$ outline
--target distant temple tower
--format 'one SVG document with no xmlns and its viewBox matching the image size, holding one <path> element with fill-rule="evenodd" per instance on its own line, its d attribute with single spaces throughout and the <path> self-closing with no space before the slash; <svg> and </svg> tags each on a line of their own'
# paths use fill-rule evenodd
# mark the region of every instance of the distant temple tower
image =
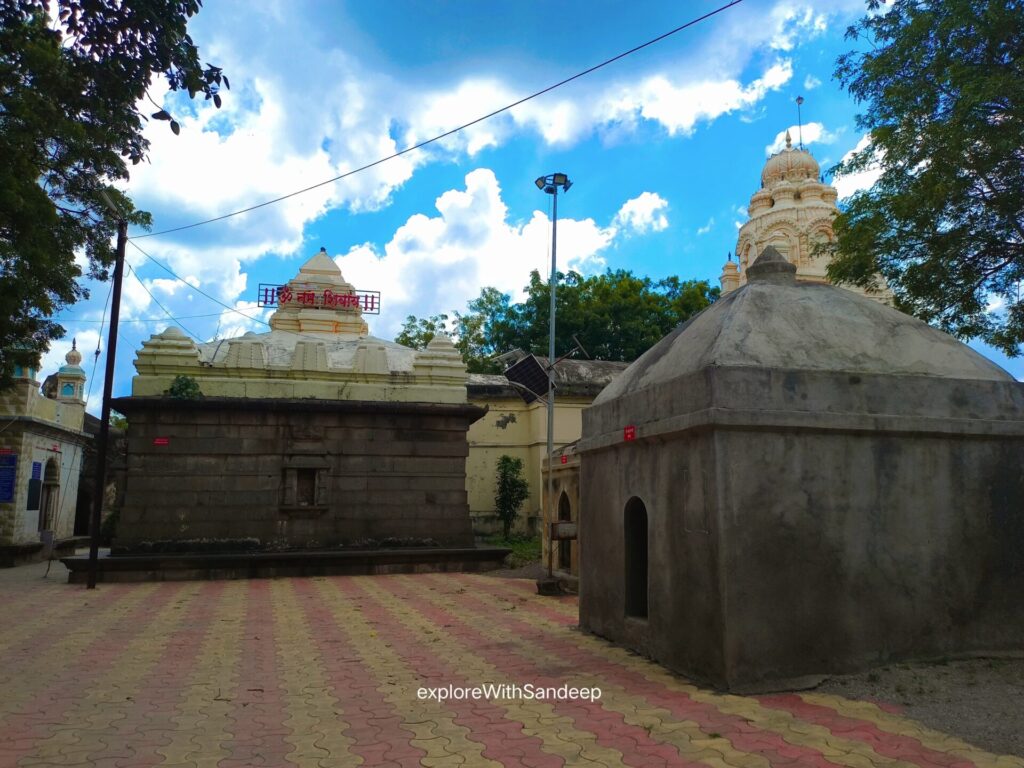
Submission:
<svg viewBox="0 0 1024 768">
<path fill-rule="evenodd" d="M 747 269 L 767 246 L 772 246 L 797 268 L 797 280 L 827 284 L 827 256 L 813 254 L 816 244 L 834 240 L 832 222 L 838 211 L 836 204 L 838 194 L 835 188 L 821 181 L 819 165 L 806 149 L 794 147 L 788 129 L 785 148 L 768 159 L 761 174 L 761 187 L 752 195 L 748 209 L 749 219 L 740 229 L 735 253 L 738 265 L 730 259 L 724 265 L 720 280 L 723 295 L 747 283 Z M 892 304 L 892 294 L 879 276 L 877 290 L 868 291 L 855 286 L 840 286 L 854 292 L 888 304 Z"/>
<path fill-rule="evenodd" d="M 72 348 L 65 356 L 66 364 L 59 369 L 57 376 L 57 392 L 56 399 L 61 402 L 78 404 L 84 407 L 85 403 L 85 395 L 84 386 L 86 378 L 85 372 L 80 366 L 82 355 L 77 349 L 76 340 L 73 339 Z"/>
</svg>

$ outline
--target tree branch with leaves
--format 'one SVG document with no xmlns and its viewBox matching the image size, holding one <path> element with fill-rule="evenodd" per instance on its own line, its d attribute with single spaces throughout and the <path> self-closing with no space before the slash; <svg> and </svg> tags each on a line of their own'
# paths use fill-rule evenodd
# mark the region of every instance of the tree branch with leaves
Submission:
<svg viewBox="0 0 1024 768">
<path fill-rule="evenodd" d="M 35 365 L 52 340 L 62 337 L 64 329 L 51 318 L 66 306 L 86 297 L 79 260 L 86 262 L 88 276 L 104 280 L 113 261 L 117 217 L 101 200 L 104 190 L 131 225 L 148 226 L 151 219 L 112 185 L 129 177 L 128 166 L 145 160 L 149 146 L 142 129 L 148 117 L 141 107 L 155 76 L 162 76 L 170 90 L 204 95 L 220 107 L 220 91 L 230 85 L 220 68 L 200 62 L 198 50 L 186 32 L 187 22 L 200 9 L 200 0 L 56 0 L 11 0 L 0 3 L 0 178 L 0 388 L 9 384 L 14 364 Z M 151 117 L 167 121 L 175 134 L 181 127 L 163 107 Z"/>
<path fill-rule="evenodd" d="M 898 0 L 885 4 L 868 0 L 868 15 L 847 31 L 847 38 L 860 46 L 839 58 L 835 76 L 866 109 L 856 120 L 871 138 L 867 147 L 836 167 L 838 176 L 876 167 L 882 173 L 871 188 L 854 194 L 835 221 L 836 239 L 828 272 L 831 280 L 869 287 L 880 272 L 893 290 L 899 307 L 964 339 L 978 338 L 1015 357 L 1024 345 L 1024 311 L 1020 291 L 1024 273 L 1024 4 L 1007 0 Z"/>
</svg>

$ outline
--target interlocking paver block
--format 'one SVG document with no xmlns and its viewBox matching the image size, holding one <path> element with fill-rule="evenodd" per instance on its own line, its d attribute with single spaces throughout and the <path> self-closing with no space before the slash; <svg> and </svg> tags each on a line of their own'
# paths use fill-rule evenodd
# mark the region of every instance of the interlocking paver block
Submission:
<svg viewBox="0 0 1024 768">
<path fill-rule="evenodd" d="M 87 765 L 91 768 L 225 768 L 475 766 L 601 766 L 739 768 L 842 766 L 849 768 L 1024 768 L 1022 758 L 990 754 L 903 717 L 890 707 L 811 693 L 766 697 L 723 696 L 700 688 L 636 656 L 573 629 L 577 621 L 575 598 L 545 599 L 533 594 L 533 584 L 478 576 L 444 575 L 349 577 L 242 582 L 103 585 L 94 593 L 48 579 L 1 580 L 0 689 L 0 768 Z M 486 682 L 549 685 L 569 682 L 602 688 L 599 701 L 554 701 L 520 699 L 420 701 L 418 686 L 476 685 Z"/>
</svg>

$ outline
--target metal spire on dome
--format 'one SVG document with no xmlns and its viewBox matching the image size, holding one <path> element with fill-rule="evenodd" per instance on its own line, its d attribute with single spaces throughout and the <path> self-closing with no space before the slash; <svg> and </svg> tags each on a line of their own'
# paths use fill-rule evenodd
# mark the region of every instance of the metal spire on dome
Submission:
<svg viewBox="0 0 1024 768">
<path fill-rule="evenodd" d="M 802 117 L 801 106 L 805 99 L 801 96 L 797 96 L 796 101 L 798 112 L 798 124 L 799 146 L 802 151 L 804 147 L 802 139 Z"/>
<path fill-rule="evenodd" d="M 792 144 L 791 137 L 789 129 L 787 129 L 785 134 L 786 150 L 792 150 Z"/>
</svg>

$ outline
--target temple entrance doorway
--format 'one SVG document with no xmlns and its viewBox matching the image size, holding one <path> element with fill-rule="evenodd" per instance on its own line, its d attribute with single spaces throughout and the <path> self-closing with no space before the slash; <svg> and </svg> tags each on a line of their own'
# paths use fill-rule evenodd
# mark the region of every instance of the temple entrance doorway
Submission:
<svg viewBox="0 0 1024 768">
<path fill-rule="evenodd" d="M 647 619 L 648 613 L 648 519 L 646 507 L 639 498 L 633 497 L 627 502 L 624 512 L 625 589 L 625 613 L 627 617 Z"/>
</svg>

